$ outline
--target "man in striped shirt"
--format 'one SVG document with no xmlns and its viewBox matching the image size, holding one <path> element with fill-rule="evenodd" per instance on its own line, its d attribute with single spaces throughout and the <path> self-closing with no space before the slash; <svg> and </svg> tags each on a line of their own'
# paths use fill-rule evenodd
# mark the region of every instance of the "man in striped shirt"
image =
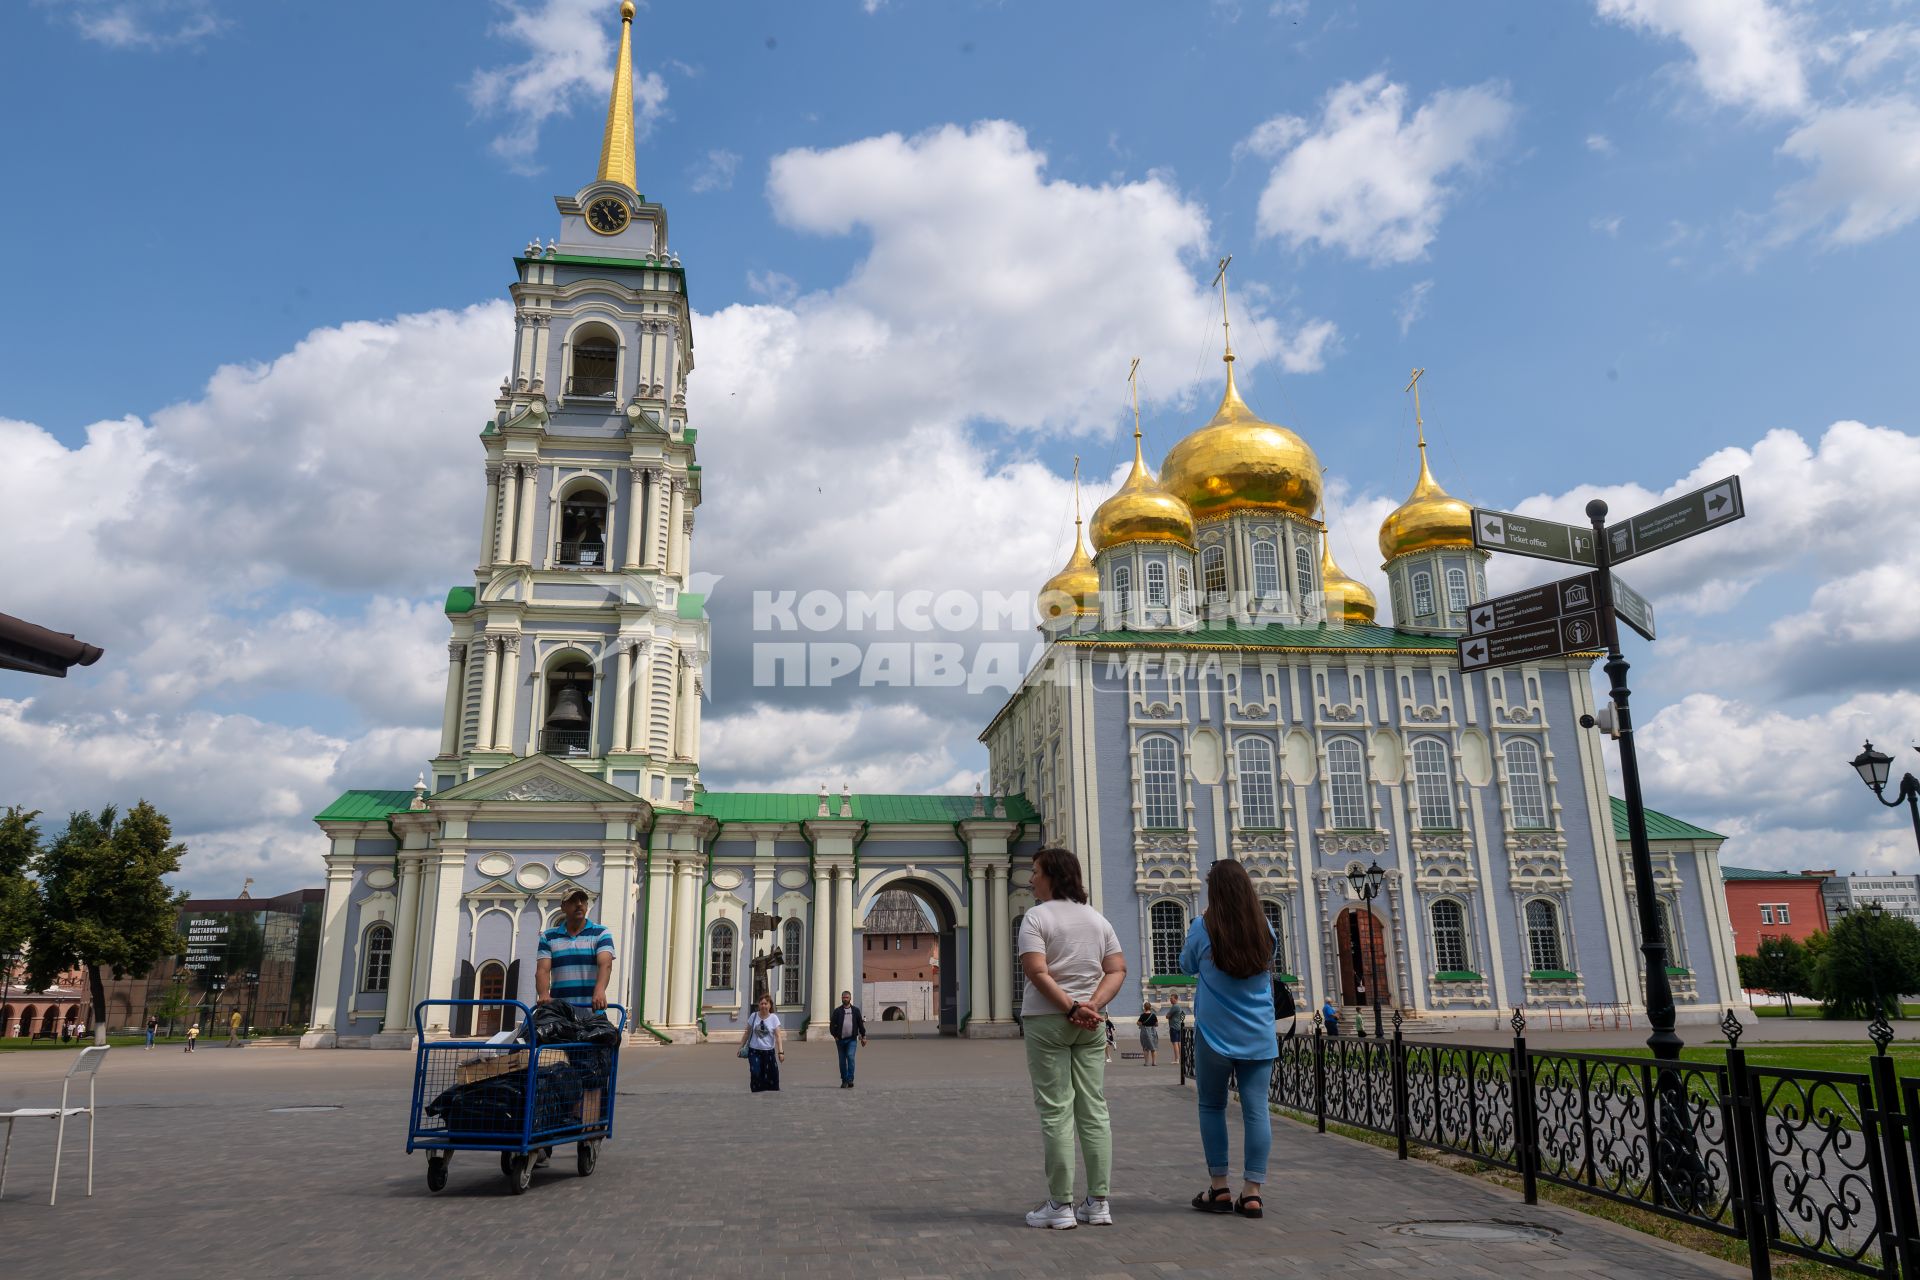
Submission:
<svg viewBox="0 0 1920 1280">
<path fill-rule="evenodd" d="M 547 929 L 540 937 L 536 973 L 536 996 L 540 1001 L 559 1000 L 586 1011 L 606 1008 L 607 990 L 616 951 L 609 929 L 587 918 L 588 893 L 576 889 L 562 901 L 563 922 Z"/>
</svg>

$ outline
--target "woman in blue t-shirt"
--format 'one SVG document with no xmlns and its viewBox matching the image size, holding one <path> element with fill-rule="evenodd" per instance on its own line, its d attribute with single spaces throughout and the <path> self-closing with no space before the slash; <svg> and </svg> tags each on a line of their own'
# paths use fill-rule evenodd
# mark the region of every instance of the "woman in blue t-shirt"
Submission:
<svg viewBox="0 0 1920 1280">
<path fill-rule="evenodd" d="M 1197 978 L 1194 1003 L 1195 1069 L 1201 1137 L 1211 1183 L 1192 1203 L 1197 1211 L 1263 1217 L 1262 1191 L 1271 1145 L 1271 1119 L 1267 1104 L 1269 1081 L 1277 1052 L 1271 970 L 1275 941 L 1247 872 L 1238 861 L 1222 860 L 1214 865 L 1207 878 L 1208 910 L 1191 926 L 1180 955 L 1180 970 Z M 1225 1113 L 1229 1076 L 1237 1079 L 1243 1118 L 1243 1189 L 1236 1201 L 1229 1188 L 1229 1147 Z"/>
</svg>

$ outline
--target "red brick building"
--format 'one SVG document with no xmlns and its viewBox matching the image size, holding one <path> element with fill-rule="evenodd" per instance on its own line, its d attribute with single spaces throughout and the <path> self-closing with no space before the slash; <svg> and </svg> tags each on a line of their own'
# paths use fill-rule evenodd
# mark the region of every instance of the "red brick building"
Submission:
<svg viewBox="0 0 1920 1280">
<path fill-rule="evenodd" d="M 930 1021 L 938 1017 L 939 935 L 912 894 L 901 890 L 880 893 L 864 923 L 863 990 L 856 995 L 869 1021 Z"/>
<path fill-rule="evenodd" d="M 1721 869 L 1736 954 L 1753 955 L 1761 938 L 1769 936 L 1790 937 L 1804 942 L 1812 933 L 1830 928 L 1821 888 L 1825 876 L 1818 873 L 1798 873 L 1726 866 Z"/>
</svg>

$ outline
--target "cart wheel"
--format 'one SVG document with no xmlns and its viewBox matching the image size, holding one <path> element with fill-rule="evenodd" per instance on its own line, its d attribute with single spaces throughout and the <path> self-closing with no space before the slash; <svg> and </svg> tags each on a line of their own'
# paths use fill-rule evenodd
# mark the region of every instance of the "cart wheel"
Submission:
<svg viewBox="0 0 1920 1280">
<path fill-rule="evenodd" d="M 511 1190 L 515 1195 L 524 1194 L 531 1184 L 532 1160 L 531 1154 L 521 1154 L 507 1157 L 509 1163 L 508 1176 Z"/>
<path fill-rule="evenodd" d="M 431 1192 L 441 1192 L 448 1182 L 448 1159 L 436 1156 L 429 1158 L 427 1166 L 427 1184 Z"/>
<path fill-rule="evenodd" d="M 502 1174 L 510 1178 L 514 1176 L 513 1171 L 514 1154 L 503 1150 L 500 1154 L 500 1166 Z"/>
<path fill-rule="evenodd" d="M 598 1140 L 593 1141 L 584 1141 L 577 1144 L 576 1159 L 578 1175 L 582 1177 L 590 1176 L 594 1171 L 597 1164 Z"/>
</svg>

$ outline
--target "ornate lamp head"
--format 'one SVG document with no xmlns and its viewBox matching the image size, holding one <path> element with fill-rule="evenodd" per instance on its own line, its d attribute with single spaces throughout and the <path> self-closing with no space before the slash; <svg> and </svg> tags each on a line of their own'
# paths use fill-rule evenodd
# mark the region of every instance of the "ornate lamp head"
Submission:
<svg viewBox="0 0 1920 1280">
<path fill-rule="evenodd" d="M 1892 756 L 1876 751 L 1869 740 L 1864 743 L 1863 750 L 1851 762 L 1864 783 L 1877 794 L 1881 792 L 1888 781 Z"/>
</svg>

